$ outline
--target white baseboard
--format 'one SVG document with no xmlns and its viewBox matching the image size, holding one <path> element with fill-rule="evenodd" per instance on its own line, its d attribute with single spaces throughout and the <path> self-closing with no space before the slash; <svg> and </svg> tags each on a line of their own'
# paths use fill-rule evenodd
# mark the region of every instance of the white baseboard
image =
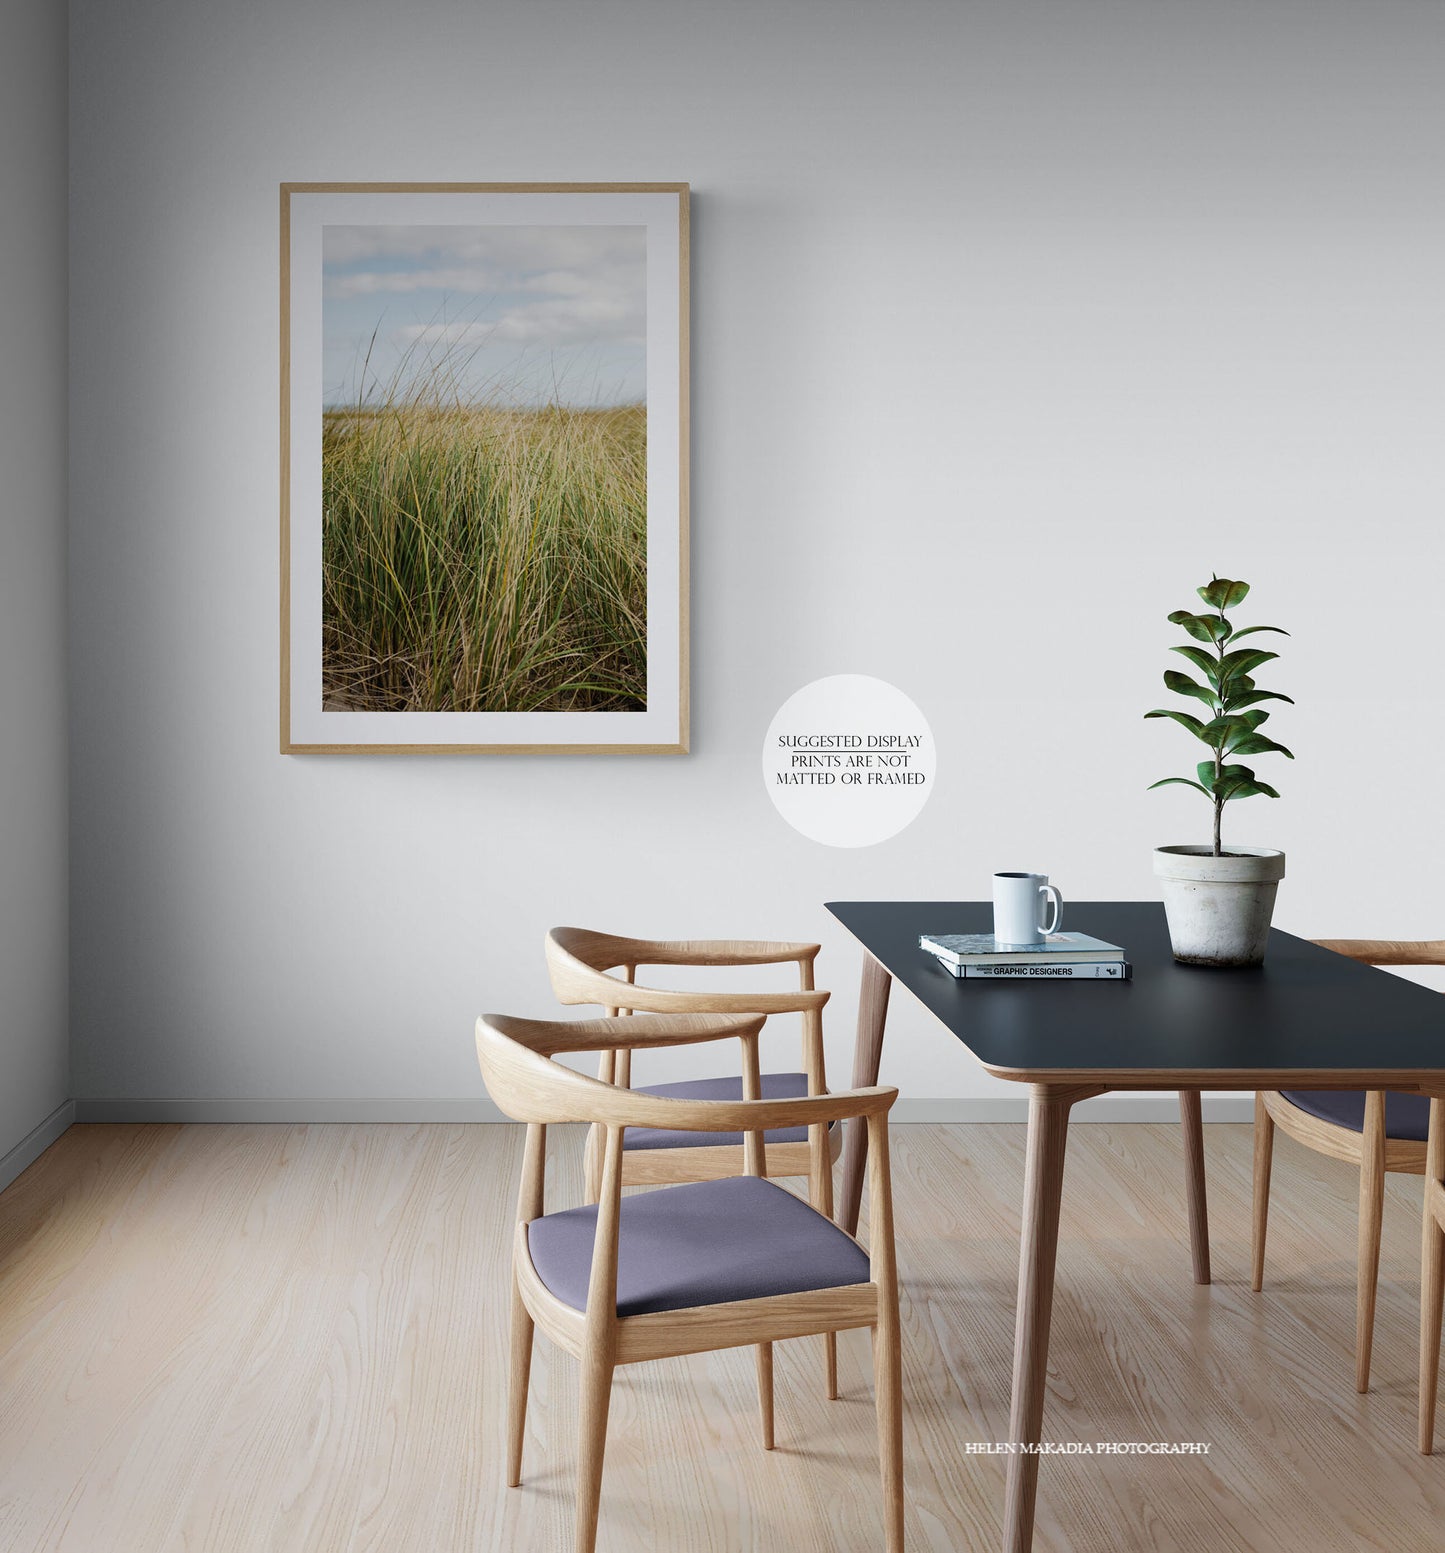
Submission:
<svg viewBox="0 0 1445 1553">
<path fill-rule="evenodd" d="M 76 1101 L 66 1100 L 0 1158 L 0 1190 L 4 1190 L 71 1126 L 75 1119 Z"/>
<path fill-rule="evenodd" d="M 489 1100 L 213 1100 L 91 1099 L 74 1101 L 74 1121 L 83 1124 L 362 1124 L 493 1123 L 508 1120 Z M 1027 1098 L 1022 1095 L 968 1099 L 899 1099 L 891 1115 L 896 1124 L 932 1123 L 937 1124 L 1022 1123 L 1027 1119 Z M 1106 1095 L 1078 1104 L 1072 1118 L 1079 1123 L 1166 1122 L 1178 1119 L 1178 1106 L 1174 1095 L 1122 1094 Z M 1253 1097 L 1224 1094 L 1203 1097 L 1203 1114 L 1206 1122 L 1239 1122 L 1253 1119 Z"/>
<path fill-rule="evenodd" d="M 496 1123 L 508 1120 L 490 1100 L 417 1100 L 318 1099 L 314 1100 L 84 1099 L 75 1102 L 78 1124 L 346 1124 Z"/>
</svg>

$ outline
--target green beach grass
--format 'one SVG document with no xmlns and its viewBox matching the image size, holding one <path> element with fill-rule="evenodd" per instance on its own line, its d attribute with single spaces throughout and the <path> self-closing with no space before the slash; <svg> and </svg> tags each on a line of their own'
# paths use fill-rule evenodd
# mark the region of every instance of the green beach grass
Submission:
<svg viewBox="0 0 1445 1553">
<path fill-rule="evenodd" d="M 408 401 L 323 411 L 323 692 L 327 708 L 374 711 L 627 711 L 644 709 L 646 692 L 646 411 L 642 404 L 601 410 L 450 405 L 419 396 Z"/>
</svg>

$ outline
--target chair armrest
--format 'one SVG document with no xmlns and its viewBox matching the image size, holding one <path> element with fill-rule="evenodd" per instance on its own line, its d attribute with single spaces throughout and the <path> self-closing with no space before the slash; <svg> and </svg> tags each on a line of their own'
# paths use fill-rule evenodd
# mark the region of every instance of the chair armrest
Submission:
<svg viewBox="0 0 1445 1553">
<path fill-rule="evenodd" d="M 1379 966 L 1389 965 L 1408 966 L 1445 965 L 1445 940 L 1423 941 L 1411 941 L 1333 939 L 1314 941 L 1318 946 L 1368 964 Z"/>
<path fill-rule="evenodd" d="M 679 1046 L 733 1038 L 746 1038 L 760 1033 L 766 1016 L 750 1010 L 745 1016 L 689 1013 L 673 1014 L 638 1014 L 626 1019 L 600 1018 L 578 1021 L 536 1021 L 500 1015 L 483 1015 L 485 1024 L 544 1056 L 566 1053 Z"/>
<path fill-rule="evenodd" d="M 578 1122 L 617 1128 L 634 1127 L 725 1132 L 815 1125 L 886 1112 L 896 1098 L 897 1089 L 877 1087 L 793 1098 L 727 1101 L 688 1100 L 636 1091 L 586 1076 L 551 1059 L 553 1052 L 636 1046 L 639 1032 L 652 1031 L 654 1046 L 727 1038 L 755 1039 L 764 1021 L 757 1016 L 742 1021 L 703 1017 L 651 1020 L 641 1017 L 570 1022 L 548 1022 L 485 1014 L 476 1023 L 476 1045 L 483 1077 L 495 1103 L 514 1120 L 546 1124 Z"/>
</svg>

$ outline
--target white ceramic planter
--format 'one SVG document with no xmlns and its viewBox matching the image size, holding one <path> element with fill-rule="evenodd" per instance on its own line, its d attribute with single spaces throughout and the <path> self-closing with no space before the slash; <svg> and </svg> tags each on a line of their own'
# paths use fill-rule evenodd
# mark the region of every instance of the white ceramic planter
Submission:
<svg viewBox="0 0 1445 1553">
<path fill-rule="evenodd" d="M 1154 849 L 1154 874 L 1159 877 L 1175 960 L 1188 964 L 1222 966 L 1247 966 L 1262 963 L 1279 880 L 1285 875 L 1285 856 L 1281 851 L 1236 846 L 1217 858 L 1208 846 L 1171 846 Z"/>
</svg>

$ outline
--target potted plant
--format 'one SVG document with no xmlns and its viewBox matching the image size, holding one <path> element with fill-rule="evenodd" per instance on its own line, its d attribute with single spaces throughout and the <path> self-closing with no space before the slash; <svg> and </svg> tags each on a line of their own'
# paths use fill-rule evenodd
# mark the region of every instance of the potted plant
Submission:
<svg viewBox="0 0 1445 1553">
<path fill-rule="evenodd" d="M 1169 777 L 1150 786 L 1181 784 L 1199 791 L 1213 806 L 1213 845 L 1162 846 L 1154 851 L 1154 871 L 1160 880 L 1175 959 L 1191 965 L 1254 966 L 1262 961 L 1279 879 L 1284 876 L 1284 853 L 1256 847 L 1223 847 L 1221 834 L 1225 805 L 1259 794 L 1277 799 L 1278 793 L 1237 758 L 1275 752 L 1292 759 L 1292 752 L 1259 731 L 1269 715 L 1258 703 L 1291 699 L 1256 686 L 1254 672 L 1279 654 L 1237 644 L 1246 636 L 1266 632 L 1288 635 L 1278 627 L 1255 625 L 1236 630 L 1225 612 L 1241 604 L 1251 590 L 1244 582 L 1215 577 L 1197 592 L 1211 612 L 1174 611 L 1167 618 L 1194 640 L 1171 649 L 1189 660 L 1205 682 L 1175 669 L 1164 672 L 1164 684 L 1174 693 L 1204 704 L 1209 718 L 1170 708 L 1149 711 L 1146 718 L 1172 718 L 1209 749 L 1209 758 L 1196 764 L 1196 777 Z"/>
</svg>

